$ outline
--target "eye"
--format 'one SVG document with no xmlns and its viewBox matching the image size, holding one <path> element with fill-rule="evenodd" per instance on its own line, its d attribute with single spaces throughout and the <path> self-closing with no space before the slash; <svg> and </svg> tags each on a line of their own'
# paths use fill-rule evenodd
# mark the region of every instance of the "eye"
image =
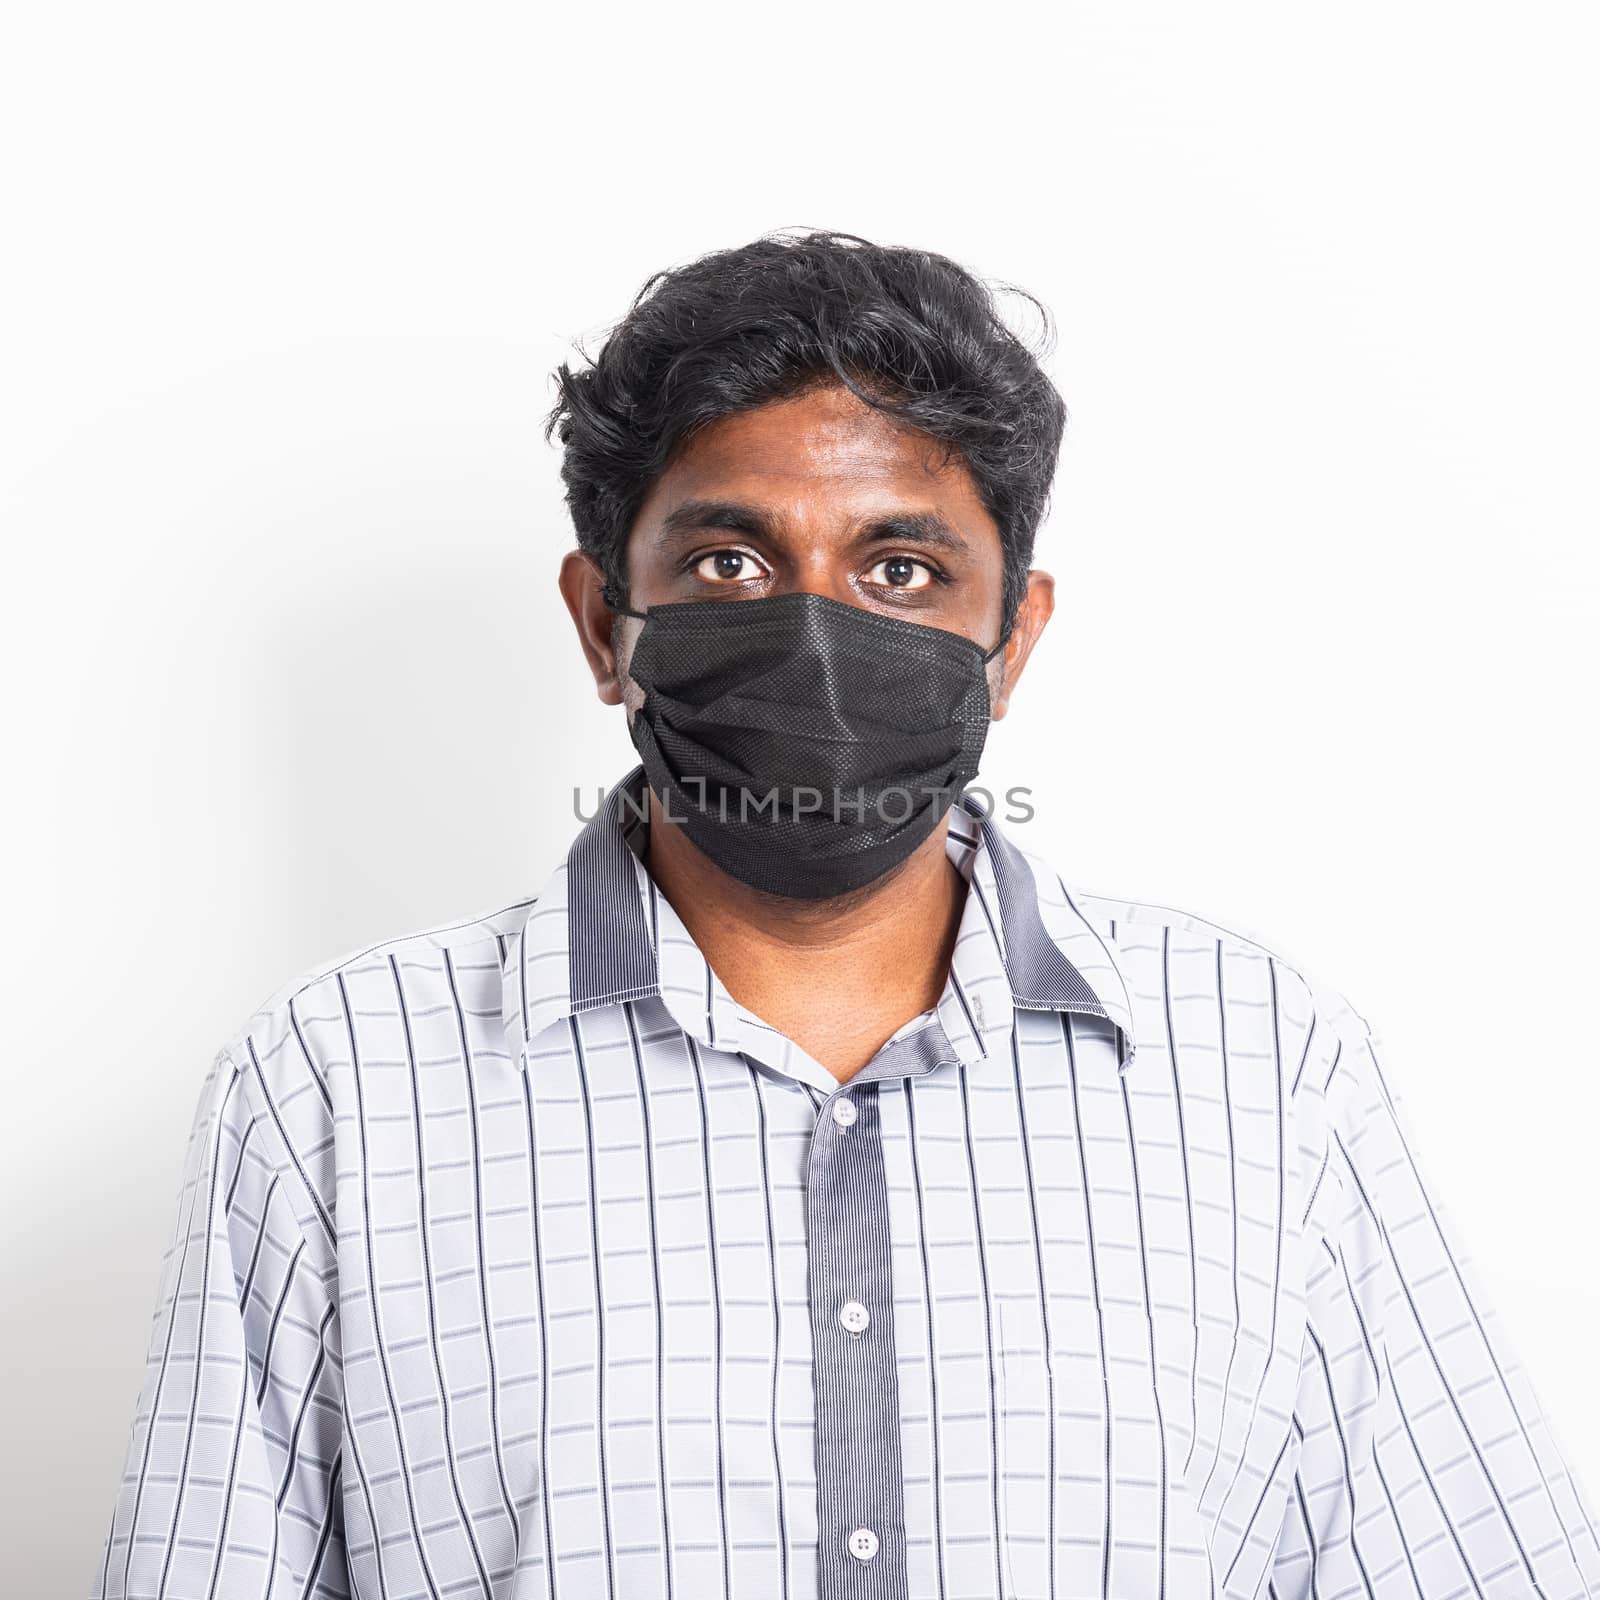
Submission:
<svg viewBox="0 0 1600 1600">
<path fill-rule="evenodd" d="M 698 559 L 693 568 L 694 574 L 703 580 L 714 583 L 725 583 L 749 580 L 762 575 L 765 570 L 748 553 L 735 549 L 722 549 L 710 553 Z"/>
<path fill-rule="evenodd" d="M 871 568 L 867 576 L 867 581 L 881 586 L 902 589 L 917 589 L 925 587 L 933 581 L 934 573 L 927 564 L 907 556 L 900 555 L 887 558 Z"/>
</svg>

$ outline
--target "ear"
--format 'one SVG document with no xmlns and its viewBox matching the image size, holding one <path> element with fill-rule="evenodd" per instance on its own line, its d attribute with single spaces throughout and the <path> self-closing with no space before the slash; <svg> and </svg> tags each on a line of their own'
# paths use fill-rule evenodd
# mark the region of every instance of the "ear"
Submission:
<svg viewBox="0 0 1600 1600">
<path fill-rule="evenodd" d="M 1051 575 L 1039 569 L 1030 569 L 1024 598 L 1018 609 L 1015 626 L 1001 655 L 995 663 L 1000 668 L 1000 678 L 991 695 L 991 720 L 999 720 L 1005 715 L 1011 695 L 1020 678 L 1035 645 L 1053 613 L 1054 597 L 1054 581 Z"/>
<path fill-rule="evenodd" d="M 563 598 L 572 617 L 585 658 L 593 675 L 600 700 L 607 705 L 623 704 L 622 684 L 612 640 L 613 615 L 602 597 L 604 576 L 597 562 L 584 551 L 573 549 L 562 558 L 558 582 Z"/>
</svg>

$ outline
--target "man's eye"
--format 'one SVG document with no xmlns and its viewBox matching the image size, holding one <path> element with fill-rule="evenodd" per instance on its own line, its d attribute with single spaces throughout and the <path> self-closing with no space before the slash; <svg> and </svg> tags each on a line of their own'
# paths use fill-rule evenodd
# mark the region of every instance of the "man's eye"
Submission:
<svg viewBox="0 0 1600 1600">
<path fill-rule="evenodd" d="M 875 584 L 903 589 L 915 589 L 924 587 L 931 583 L 933 576 L 932 571 L 926 564 L 908 557 L 895 556 L 878 563 L 868 572 L 868 581 Z"/>
<path fill-rule="evenodd" d="M 732 549 L 717 551 L 701 558 L 693 569 L 696 576 L 711 582 L 728 582 L 746 580 L 759 576 L 761 571 L 754 559 L 746 553 Z"/>
</svg>

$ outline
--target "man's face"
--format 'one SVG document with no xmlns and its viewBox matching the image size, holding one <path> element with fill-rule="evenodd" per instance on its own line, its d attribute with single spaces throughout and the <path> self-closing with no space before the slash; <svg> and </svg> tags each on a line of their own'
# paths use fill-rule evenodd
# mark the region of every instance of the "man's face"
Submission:
<svg viewBox="0 0 1600 1600">
<path fill-rule="evenodd" d="M 1003 569 L 1001 538 L 968 468 L 956 458 L 945 463 L 941 444 L 902 426 L 840 387 L 816 389 L 711 423 L 688 441 L 653 485 L 635 519 L 625 555 L 629 606 L 635 610 L 684 601 L 749 599 L 802 590 L 960 634 L 990 650 L 1001 632 Z M 643 694 L 625 675 L 627 658 L 642 622 L 624 617 L 612 622 L 598 596 L 599 568 L 575 551 L 563 567 L 562 588 L 579 627 L 603 700 L 637 709 Z M 1051 579 L 1033 571 L 1015 635 L 1004 653 L 989 664 L 992 714 L 1000 717 L 1031 646 L 1049 616 Z"/>
</svg>

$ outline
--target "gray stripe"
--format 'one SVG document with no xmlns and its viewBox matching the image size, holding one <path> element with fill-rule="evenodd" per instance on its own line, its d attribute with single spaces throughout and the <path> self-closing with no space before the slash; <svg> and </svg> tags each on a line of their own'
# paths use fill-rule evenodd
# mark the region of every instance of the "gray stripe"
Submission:
<svg viewBox="0 0 1600 1600">
<path fill-rule="evenodd" d="M 894 1327 L 894 1286 L 878 1085 L 884 1079 L 911 1079 L 957 1063 L 944 1029 L 934 1023 L 897 1040 L 822 1104 L 811 1143 L 807 1174 L 810 1303 L 816 1414 L 815 1436 L 820 1590 L 833 1600 L 904 1600 L 908 1593 L 900 1413 Z M 878 1553 L 863 1561 L 849 1551 L 850 1535 L 864 1527 L 879 1539 Z M 841 1309 L 852 1301 L 864 1306 L 871 1320 L 864 1331 L 852 1334 L 840 1320 Z M 858 1120 L 842 1128 L 831 1113 L 842 1098 L 855 1104 Z"/>
</svg>

